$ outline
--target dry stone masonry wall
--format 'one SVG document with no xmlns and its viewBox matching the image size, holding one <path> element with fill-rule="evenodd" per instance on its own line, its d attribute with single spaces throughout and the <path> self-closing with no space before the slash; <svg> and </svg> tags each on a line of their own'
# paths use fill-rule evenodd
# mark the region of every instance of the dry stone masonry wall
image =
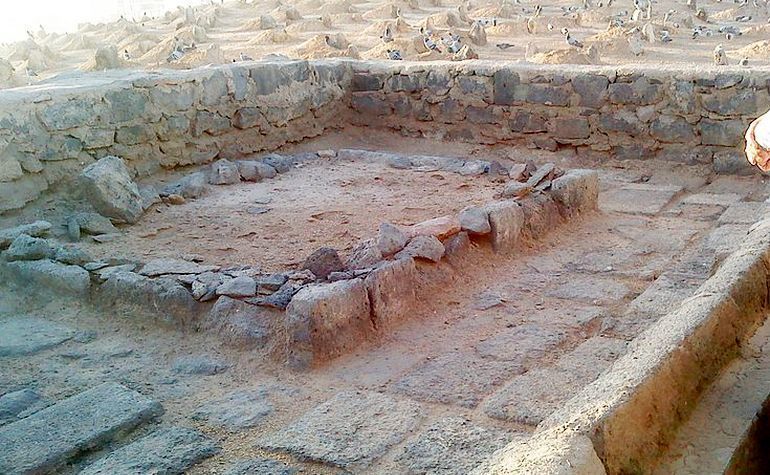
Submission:
<svg viewBox="0 0 770 475">
<path fill-rule="evenodd" d="M 339 124 L 329 118 L 339 116 L 349 81 L 348 68 L 336 62 L 312 63 L 301 61 L 241 63 L 223 67 L 203 68 L 186 72 L 139 73 L 114 77 L 107 74 L 60 80 L 50 85 L 0 92 L 0 212 L 21 208 L 50 188 L 70 184 L 82 169 L 102 157 L 113 155 L 124 159 L 133 173 L 144 177 L 165 168 L 208 163 L 215 158 L 243 158 L 253 153 L 321 134 L 326 126 Z"/>
<path fill-rule="evenodd" d="M 352 98 L 353 122 L 362 125 L 393 128 L 408 135 L 483 143 L 508 143 L 549 150 L 573 146 L 582 154 L 599 153 L 622 159 L 656 158 L 687 163 L 712 163 L 717 172 L 738 172 L 745 168 L 742 153 L 744 132 L 750 121 L 770 109 L 769 70 L 719 69 L 689 71 L 660 68 L 622 69 L 611 67 L 558 66 L 515 64 L 495 65 L 485 62 L 395 66 L 381 63 L 353 63 Z"/>
</svg>

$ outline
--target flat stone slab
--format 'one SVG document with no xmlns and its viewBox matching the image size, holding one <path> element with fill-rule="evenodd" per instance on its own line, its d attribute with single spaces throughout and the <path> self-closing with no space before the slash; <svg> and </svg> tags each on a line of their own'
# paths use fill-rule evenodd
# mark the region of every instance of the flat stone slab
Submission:
<svg viewBox="0 0 770 475">
<path fill-rule="evenodd" d="M 603 305 L 617 303 L 623 299 L 631 293 L 631 289 L 617 280 L 588 275 L 572 274 L 560 284 L 546 290 L 546 296 L 551 297 L 569 300 L 576 300 L 597 305 Z"/>
<path fill-rule="evenodd" d="M 16 422 L 0 427 L 0 445 L 3 449 L 0 459 L 0 473 L 43 473 L 52 471 L 80 453 L 101 446 L 120 434 L 124 434 L 143 423 L 162 414 L 163 410 L 160 404 L 117 383 L 107 382 L 57 403 Z"/>
<path fill-rule="evenodd" d="M 291 424 L 262 439 L 259 443 L 262 448 L 288 452 L 302 460 L 317 461 L 344 468 L 367 466 L 375 459 L 382 455 L 392 446 L 404 439 L 417 425 L 421 416 L 420 408 L 416 403 L 398 400 L 378 393 L 346 391 L 338 394 L 305 414 Z"/>
<path fill-rule="evenodd" d="M 508 444 L 515 436 L 499 429 L 492 429 L 479 426 L 459 417 L 447 417 L 436 422 L 430 426 L 413 442 L 407 445 L 403 452 L 398 456 L 397 461 L 407 469 L 405 473 L 456 475 L 464 475 L 469 473 L 478 465 L 487 459 L 497 450 Z"/>
<path fill-rule="evenodd" d="M 713 251 L 718 255 L 723 255 L 731 253 L 737 249 L 746 237 L 750 226 L 746 224 L 726 224 L 718 227 L 711 232 L 704 241 L 704 248 L 708 250 Z"/>
<path fill-rule="evenodd" d="M 254 459 L 237 461 L 226 470 L 223 475 L 293 475 L 297 473 L 297 469 L 289 466 L 282 462 L 277 460 L 260 458 Z"/>
<path fill-rule="evenodd" d="M 155 431 L 151 434 L 120 448 L 82 470 L 79 475 L 110 475 L 161 474 L 174 475 L 183 473 L 197 463 L 216 454 L 219 450 L 217 444 L 197 430 L 183 427 L 170 427 Z"/>
<path fill-rule="evenodd" d="M 252 389 L 240 389 L 229 393 L 221 398 L 208 402 L 197 409 L 191 417 L 195 420 L 199 420 L 234 431 L 258 426 L 270 415 L 274 412 L 274 407 L 271 401 L 275 396 L 283 399 L 298 395 L 298 390 L 292 388 L 275 386 L 266 386 Z"/>
<path fill-rule="evenodd" d="M 0 399 L 0 425 L 16 420 L 19 415 L 33 407 L 38 406 L 41 401 L 41 396 L 35 391 L 29 388 L 25 388 L 20 390 L 4 394 Z"/>
<path fill-rule="evenodd" d="M 188 274 L 200 274 L 206 272 L 216 272 L 220 270 L 220 266 L 203 265 L 183 260 L 164 258 L 150 260 L 144 265 L 139 273 L 144 276 L 155 277 L 162 275 L 173 274 L 179 275 Z"/>
<path fill-rule="evenodd" d="M 0 357 L 7 356 L 14 357 L 34 354 L 56 346 L 74 337 L 77 331 L 66 326 L 40 318 L 34 317 L 17 316 L 8 319 L 0 320 Z"/>
<path fill-rule="evenodd" d="M 686 204 L 703 205 L 710 205 L 726 207 L 742 200 L 743 195 L 734 193 L 695 193 L 684 198 L 682 202 Z"/>
<path fill-rule="evenodd" d="M 702 284 L 705 279 L 695 275 L 666 272 L 661 275 L 641 294 L 630 303 L 628 310 L 629 314 L 637 313 L 654 315 L 660 317 L 674 310 Z"/>
<path fill-rule="evenodd" d="M 752 224 L 766 217 L 770 216 L 770 204 L 763 202 L 738 202 L 732 204 L 723 212 L 718 221 L 719 224 Z"/>
<path fill-rule="evenodd" d="M 471 354 L 452 352 L 425 361 L 414 368 L 399 380 L 392 384 L 391 388 L 395 391 L 423 401 L 437 402 L 471 408 L 475 407 L 480 401 L 496 387 L 511 377 L 524 371 L 521 365 L 506 361 L 487 360 Z"/>
<path fill-rule="evenodd" d="M 679 186 L 667 185 L 633 184 L 629 184 L 619 188 L 613 189 L 600 194 L 599 205 L 601 210 L 635 214 L 653 215 L 661 212 L 666 205 L 679 193 L 684 189 Z"/>
<path fill-rule="evenodd" d="M 569 335 L 569 328 L 562 326 L 537 323 L 527 323 L 501 331 L 476 345 L 477 352 L 483 357 L 507 361 L 524 366 L 527 362 L 539 359 L 565 341 Z"/>
</svg>

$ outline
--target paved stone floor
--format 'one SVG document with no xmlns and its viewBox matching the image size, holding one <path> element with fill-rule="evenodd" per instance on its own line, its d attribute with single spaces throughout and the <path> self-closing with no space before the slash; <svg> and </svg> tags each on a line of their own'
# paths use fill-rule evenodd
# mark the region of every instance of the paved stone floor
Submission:
<svg viewBox="0 0 770 475">
<path fill-rule="evenodd" d="M 11 474 L 18 467 L 49 469 L 64 466 L 63 473 L 130 473 L 137 470 L 165 470 L 169 473 L 366 473 L 463 474 L 511 440 L 525 437 L 560 404 L 591 381 L 624 352 L 628 342 L 672 308 L 708 277 L 715 263 L 738 244 L 752 222 L 770 210 L 764 202 L 770 190 L 757 178 L 693 176 L 691 169 L 657 163 L 643 173 L 625 167 L 601 169 L 600 212 L 576 219 L 514 255 L 495 257 L 483 248 L 475 249 L 450 284 L 376 344 L 368 344 L 326 366 L 307 373 L 293 373 L 255 353 L 229 351 L 208 334 L 165 329 L 126 314 L 107 313 L 68 302 L 40 302 L 0 289 L 0 443 L 14 454 L 24 454 L 34 443 L 20 436 L 44 420 L 54 428 L 68 423 L 68 407 L 96 416 L 110 415 L 91 431 L 78 426 L 64 437 L 48 431 L 45 441 L 51 448 L 46 455 L 13 458 L 0 452 L 0 467 Z"/>
</svg>

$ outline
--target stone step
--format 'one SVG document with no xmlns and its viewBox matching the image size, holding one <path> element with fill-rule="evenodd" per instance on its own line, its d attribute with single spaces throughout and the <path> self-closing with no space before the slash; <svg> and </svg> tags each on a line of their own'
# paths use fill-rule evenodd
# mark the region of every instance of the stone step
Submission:
<svg viewBox="0 0 770 475">
<path fill-rule="evenodd" d="M 126 433 L 145 422 L 162 414 L 163 410 L 160 404 L 117 383 L 107 382 L 61 401 L 28 417 L 0 427 L 0 474 L 50 473 L 80 453 L 103 445 L 122 433 Z"/>
<path fill-rule="evenodd" d="M 140 473 L 160 473 L 168 475 L 180 474 L 199 462 L 217 453 L 219 449 L 216 443 L 197 430 L 183 427 L 171 427 L 158 430 L 134 442 L 122 447 L 80 471 L 80 475 L 96 475 L 100 474 L 119 475 L 132 475 Z"/>
</svg>

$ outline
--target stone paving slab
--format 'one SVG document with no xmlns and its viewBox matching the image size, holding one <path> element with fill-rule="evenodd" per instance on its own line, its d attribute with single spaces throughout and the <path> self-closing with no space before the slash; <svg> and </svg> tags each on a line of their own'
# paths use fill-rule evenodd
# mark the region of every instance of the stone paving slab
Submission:
<svg viewBox="0 0 770 475">
<path fill-rule="evenodd" d="M 465 475 L 490 456 L 497 450 L 503 447 L 517 436 L 499 429 L 478 426 L 461 417 L 446 417 L 434 423 L 421 433 L 416 440 L 408 444 L 396 460 L 404 468 L 398 473 L 421 474 Z"/>
<path fill-rule="evenodd" d="M 599 205 L 601 210 L 634 214 L 653 215 L 661 212 L 666 205 L 679 193 L 684 189 L 680 186 L 670 185 L 628 184 L 621 187 L 607 191 L 600 194 Z"/>
<path fill-rule="evenodd" d="M 34 354 L 58 345 L 74 337 L 76 333 L 75 330 L 55 322 L 36 317 L 24 316 L 17 316 L 0 320 L 0 357 L 5 356 L 13 357 Z"/>
<path fill-rule="evenodd" d="M 741 242 L 745 239 L 750 226 L 746 224 L 726 224 L 718 227 L 711 232 L 705 240 L 703 246 L 706 250 L 713 251 L 718 255 L 724 256 L 731 253 L 740 246 Z"/>
<path fill-rule="evenodd" d="M 0 399 L 0 425 L 16 420 L 22 414 L 30 409 L 40 405 L 41 401 L 41 396 L 35 391 L 29 388 L 25 388 L 20 390 L 4 394 Z"/>
<path fill-rule="evenodd" d="M 269 416 L 274 412 L 273 399 L 285 399 L 298 395 L 298 390 L 286 387 L 267 386 L 251 389 L 241 389 L 231 392 L 220 398 L 204 404 L 196 410 L 191 417 L 195 420 L 205 421 L 211 425 L 223 427 L 232 431 L 236 431 L 258 426 Z"/>
<path fill-rule="evenodd" d="M 536 323 L 526 323 L 512 328 L 503 330 L 482 341 L 476 345 L 476 349 L 482 357 L 506 361 L 523 366 L 527 363 L 541 358 L 564 342 L 568 337 L 570 332 L 577 329 L 558 325 L 551 325 Z"/>
<path fill-rule="evenodd" d="M 641 294 L 628 305 L 628 313 L 648 314 L 660 317 L 675 309 L 684 299 L 689 297 L 706 279 L 697 275 L 666 272 L 661 275 Z"/>
<path fill-rule="evenodd" d="M 258 445 L 265 449 L 288 452 L 302 460 L 321 462 L 343 468 L 364 467 L 383 454 L 392 446 L 404 439 L 419 423 L 421 416 L 420 406 L 413 402 L 398 400 L 382 394 L 369 392 L 344 391 L 311 410 L 289 425 L 262 439 Z"/>
<path fill-rule="evenodd" d="M 545 295 L 549 297 L 571 300 L 575 300 L 596 305 L 604 305 L 616 303 L 622 300 L 631 293 L 631 289 L 621 282 L 616 279 L 600 277 L 591 275 L 570 274 L 556 285 L 552 286 L 545 291 Z"/>
<path fill-rule="evenodd" d="M 134 391 L 114 382 L 107 382 L 57 403 L 16 422 L 0 427 L 0 445 L 2 452 L 0 459 L 0 473 L 46 473 L 52 471 L 81 452 L 96 448 L 112 439 L 119 434 L 124 433 L 163 413 L 161 405 Z"/>
<path fill-rule="evenodd" d="M 726 207 L 732 204 L 739 202 L 743 198 L 743 194 L 731 193 L 695 193 L 685 197 L 682 201 L 682 203 L 699 205 L 713 205 Z"/>
<path fill-rule="evenodd" d="M 175 475 L 184 473 L 187 469 L 199 462 L 216 454 L 219 450 L 217 444 L 197 430 L 183 427 L 170 427 L 155 431 L 151 434 L 118 449 L 82 470 L 79 475 L 116 475 L 157 474 Z"/>
<path fill-rule="evenodd" d="M 763 202 L 739 202 L 730 205 L 719 218 L 718 224 L 751 224 L 764 218 L 770 216 L 770 204 Z"/>
<path fill-rule="evenodd" d="M 257 459 L 243 460 L 235 462 L 225 471 L 223 475 L 293 475 L 297 473 L 297 469 L 287 465 L 281 461 L 262 458 Z"/>
<path fill-rule="evenodd" d="M 495 388 L 514 375 L 521 374 L 524 370 L 520 364 L 481 358 L 470 353 L 460 352 L 451 352 L 425 361 L 414 368 L 407 374 L 390 386 L 393 391 L 410 396 L 418 400 L 448 404 L 454 404 L 472 409 L 488 394 Z"/>
</svg>

